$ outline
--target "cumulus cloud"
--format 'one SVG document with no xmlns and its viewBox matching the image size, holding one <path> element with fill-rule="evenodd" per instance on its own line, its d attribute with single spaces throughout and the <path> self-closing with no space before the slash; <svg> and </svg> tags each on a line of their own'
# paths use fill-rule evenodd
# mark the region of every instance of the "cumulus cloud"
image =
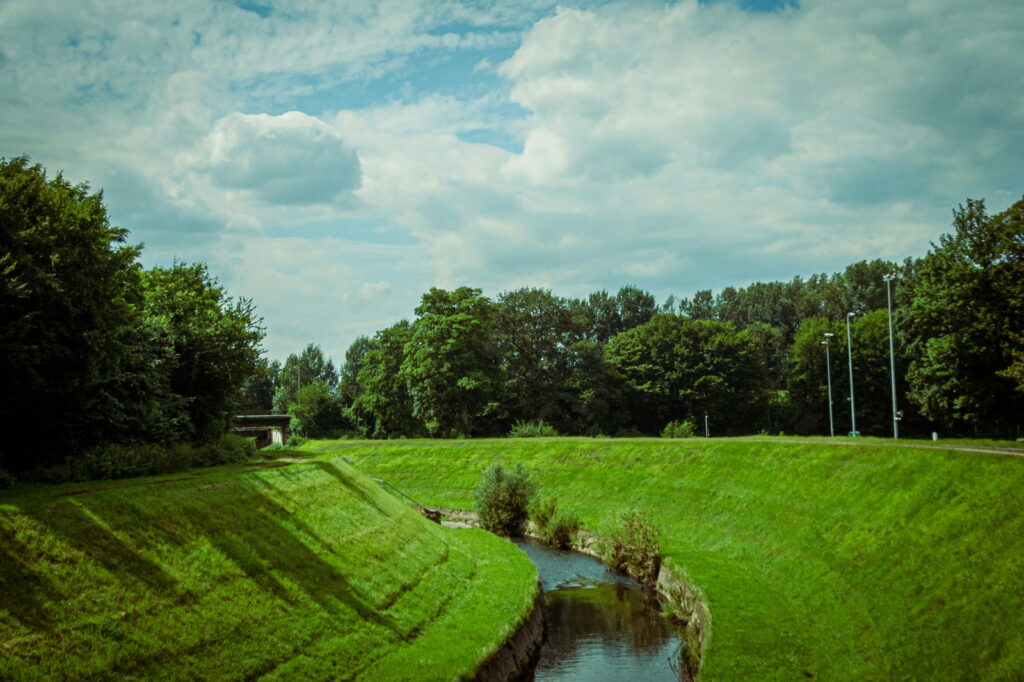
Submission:
<svg viewBox="0 0 1024 682">
<path fill-rule="evenodd" d="M 0 156 L 29 152 L 37 161 L 103 188 L 115 220 L 164 253 L 209 260 L 236 294 L 254 297 L 267 318 L 272 352 L 280 356 L 314 340 L 340 353 L 351 339 L 409 315 L 427 286 L 474 285 L 491 292 L 535 284 L 569 296 L 634 283 L 664 295 L 837 269 L 861 258 L 917 256 L 948 226 L 950 208 L 970 195 L 1002 208 L 1020 196 L 1024 179 L 1024 72 L 1019 65 L 1024 6 L 1016 0 L 879 3 L 872 0 L 807 0 L 774 13 L 747 13 L 737 1 L 580 3 L 570 9 L 542 0 L 328 3 L 289 0 L 261 3 L 257 11 L 199 0 L 168 4 L 10 0 L 0 4 Z"/>
<path fill-rule="evenodd" d="M 334 202 L 350 195 L 359 186 L 361 174 L 358 155 L 336 132 L 318 119 L 299 112 L 289 112 L 280 116 L 231 114 L 218 120 L 204 142 L 206 169 L 215 185 L 224 189 L 250 191 L 257 200 L 277 204 L 313 204 Z"/>
</svg>

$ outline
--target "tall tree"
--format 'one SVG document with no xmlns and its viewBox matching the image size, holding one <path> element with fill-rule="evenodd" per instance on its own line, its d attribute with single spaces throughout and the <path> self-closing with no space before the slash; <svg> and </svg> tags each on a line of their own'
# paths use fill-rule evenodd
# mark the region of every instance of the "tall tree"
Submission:
<svg viewBox="0 0 1024 682">
<path fill-rule="evenodd" d="M 401 373 L 406 382 L 413 401 L 414 415 L 423 422 L 429 433 L 436 436 L 473 435 L 478 421 L 483 417 L 495 418 L 500 408 L 499 399 L 504 380 L 500 365 L 500 356 L 493 334 L 494 304 L 477 289 L 461 287 L 452 291 L 433 288 L 423 296 L 406 350 Z"/>
<path fill-rule="evenodd" d="M 278 384 L 279 375 L 281 371 L 281 364 L 278 360 L 271 361 L 262 356 L 257 362 L 253 373 L 243 385 L 239 402 L 239 409 L 243 411 L 269 411 L 273 409 L 273 400 Z"/>
<path fill-rule="evenodd" d="M 543 289 L 525 288 L 501 294 L 497 300 L 494 327 L 496 341 L 506 376 L 506 403 L 511 420 L 543 420 L 561 427 L 570 389 L 566 385 L 570 369 L 570 346 L 577 337 L 579 332 L 566 302 Z"/>
<path fill-rule="evenodd" d="M 613 296 L 604 289 L 590 294 L 585 301 L 574 301 L 570 305 L 586 338 L 602 343 L 606 343 L 617 334 L 645 323 L 657 313 L 657 304 L 653 295 L 634 286 L 624 286 Z"/>
<path fill-rule="evenodd" d="M 365 436 L 373 438 L 412 437 L 424 435 L 424 425 L 413 415 L 414 407 L 405 379 L 401 374 L 407 346 L 412 339 L 412 327 L 405 319 L 398 323 L 377 333 L 373 338 L 359 343 L 358 372 L 353 380 L 346 379 L 343 388 L 353 398 L 348 410 L 352 420 Z M 346 372 L 354 363 L 354 357 L 346 361 Z"/>
<path fill-rule="evenodd" d="M 669 315 L 659 315 L 646 324 L 618 335 L 608 344 L 606 352 L 609 361 L 625 379 L 635 398 L 633 410 L 634 423 L 646 433 L 658 432 L 668 421 L 688 418 L 700 422 L 706 413 L 718 431 L 728 433 L 756 431 L 765 413 L 763 403 L 766 398 L 764 373 L 759 361 L 760 350 L 755 338 L 747 332 L 740 332 L 730 323 L 692 319 Z"/>
<path fill-rule="evenodd" d="M 313 383 L 321 382 L 326 385 L 328 391 L 333 393 L 338 390 L 339 376 L 332 360 L 324 354 L 319 345 L 309 343 L 300 354 L 290 354 L 278 374 L 277 389 L 274 396 L 273 406 L 276 411 L 286 412 L 290 405 L 296 401 L 299 392 L 303 387 Z"/>
<path fill-rule="evenodd" d="M 988 216 L 983 200 L 971 200 L 954 211 L 954 233 L 942 235 L 926 256 L 915 263 L 911 276 L 900 287 L 899 331 L 911 361 L 909 369 L 910 396 L 926 417 L 943 426 L 973 435 L 1019 436 L 1024 426 L 1024 394 L 1014 390 L 1016 384 L 1005 372 L 1014 364 L 1015 339 L 1024 332 L 1024 210 L 1024 199 L 998 215 Z"/>
<path fill-rule="evenodd" d="M 156 267 L 143 273 L 144 305 L 146 316 L 167 329 L 177 360 L 171 374 L 171 388 L 186 400 L 188 416 L 187 438 L 199 441 L 210 441 L 224 432 L 238 406 L 241 389 L 247 379 L 255 373 L 262 350 L 260 345 L 264 335 L 263 327 L 251 301 L 247 299 L 233 299 L 209 273 L 206 265 L 175 262 L 170 268 Z"/>
<path fill-rule="evenodd" d="M 107 378 L 118 373 L 132 339 L 128 331 L 138 321 L 139 283 L 138 247 L 126 245 L 127 230 L 110 226 L 101 193 L 90 193 L 87 185 L 72 186 L 59 175 L 49 180 L 44 169 L 22 157 L 0 161 L 0 377 L 0 423 L 3 427 L 3 466 L 16 469 L 60 460 L 110 436 L 111 426 L 106 419 L 108 393 L 96 389 Z M 25 429 L 26 424 L 46 424 L 42 429 Z"/>
</svg>

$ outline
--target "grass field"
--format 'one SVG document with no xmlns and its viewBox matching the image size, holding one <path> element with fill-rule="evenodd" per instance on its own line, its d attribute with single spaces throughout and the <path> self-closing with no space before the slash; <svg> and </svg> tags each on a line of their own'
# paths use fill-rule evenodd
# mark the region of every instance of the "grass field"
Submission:
<svg viewBox="0 0 1024 682">
<path fill-rule="evenodd" d="M 663 547 L 669 564 L 689 575 L 705 594 L 711 610 L 712 633 L 703 668 L 702 680 L 875 680 L 909 679 L 1024 680 L 1024 458 L 895 446 L 883 439 L 841 446 L 815 441 L 704 439 L 681 440 L 544 439 L 459 441 L 313 442 L 306 446 L 327 460 L 342 453 L 362 468 L 429 504 L 468 508 L 481 471 L 492 462 L 523 462 L 562 504 L 576 508 L 590 529 L 606 523 L 617 511 L 633 506 L 649 510 L 664 530 Z"/>
<path fill-rule="evenodd" d="M 482 531 L 455 531 L 433 524 L 339 459 L 267 467 L 247 472 L 234 466 L 147 479 L 14 490 L 0 496 L 0 680 L 147 678 L 151 679 L 449 679 L 470 676 L 528 614 L 537 586 L 534 566 L 514 545 Z"/>
</svg>

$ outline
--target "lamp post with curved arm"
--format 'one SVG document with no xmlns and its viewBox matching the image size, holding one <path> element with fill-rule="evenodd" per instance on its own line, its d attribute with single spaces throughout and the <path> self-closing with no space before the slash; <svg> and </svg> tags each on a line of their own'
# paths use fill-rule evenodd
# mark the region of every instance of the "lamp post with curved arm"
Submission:
<svg viewBox="0 0 1024 682">
<path fill-rule="evenodd" d="M 895 377 L 894 342 L 892 312 L 891 282 L 897 276 L 893 273 L 884 276 L 883 278 L 887 286 L 888 319 L 889 333 L 890 359 L 891 381 L 892 405 L 893 435 L 894 439 L 898 439 L 898 429 L 899 415 L 897 407 L 896 382 Z"/>
<path fill-rule="evenodd" d="M 826 331 L 823 335 L 826 339 L 820 343 L 825 347 L 826 363 L 826 372 L 828 391 L 828 400 L 829 416 L 830 436 L 834 437 L 833 402 L 832 397 L 831 376 L 829 346 L 829 339 L 835 335 Z"/>
<path fill-rule="evenodd" d="M 849 375 L 850 391 L 851 421 L 851 431 L 850 436 L 858 436 L 856 425 L 855 402 L 852 360 L 852 346 L 850 322 L 856 313 L 848 312 L 846 317 Z"/>
</svg>

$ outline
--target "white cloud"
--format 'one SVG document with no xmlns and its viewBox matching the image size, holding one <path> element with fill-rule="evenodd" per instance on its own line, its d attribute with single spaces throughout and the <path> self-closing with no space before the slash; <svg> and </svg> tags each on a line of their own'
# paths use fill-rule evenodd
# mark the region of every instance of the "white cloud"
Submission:
<svg viewBox="0 0 1024 682">
<path fill-rule="evenodd" d="M 270 2 L 265 17 L 225 3 L 190 0 L 169 4 L 10 0 L 0 5 L 0 155 L 29 154 L 50 168 L 104 188 L 114 219 L 149 243 L 149 254 L 208 260 L 235 295 L 252 296 L 269 321 L 271 353 L 280 356 L 314 341 L 340 355 L 350 340 L 410 314 L 428 286 L 481 285 L 491 293 L 527 285 L 546 286 L 565 296 L 634 283 L 663 295 L 838 269 L 861 258 L 918 256 L 949 223 L 949 209 L 968 196 L 987 198 L 994 209 L 1020 197 L 1024 180 L 1024 73 L 1019 64 L 1024 7 L 1018 0 L 878 2 L 866 0 L 810 0 L 776 13 L 743 13 L 735 2 L 621 3 L 590 9 L 556 9 L 546 2 Z M 461 51 L 512 45 L 522 41 L 512 58 L 477 52 L 461 67 L 449 58 Z M 452 86 L 458 78 L 477 78 L 473 89 Z"/>
<path fill-rule="evenodd" d="M 357 155 L 334 130 L 318 119 L 299 112 L 290 112 L 280 116 L 232 114 L 217 120 L 203 144 L 204 168 L 215 186 L 230 190 L 248 190 L 254 200 L 273 204 L 307 204 L 332 203 L 352 193 L 360 184 L 360 167 Z"/>
</svg>

